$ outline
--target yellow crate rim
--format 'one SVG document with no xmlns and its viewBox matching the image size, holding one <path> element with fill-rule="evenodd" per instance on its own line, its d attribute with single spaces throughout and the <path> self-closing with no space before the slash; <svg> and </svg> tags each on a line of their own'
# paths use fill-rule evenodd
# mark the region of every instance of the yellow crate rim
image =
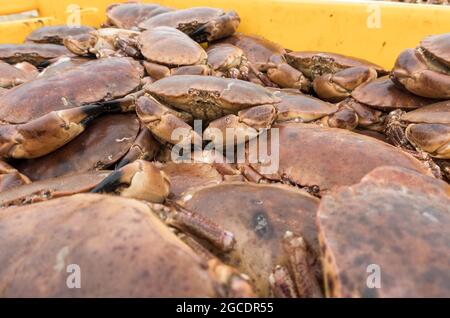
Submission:
<svg viewBox="0 0 450 318">
<path fill-rule="evenodd" d="M 255 33 L 277 42 L 292 50 L 314 50 L 335 52 L 368 59 L 387 68 L 391 68 L 397 56 L 404 48 L 413 47 L 426 35 L 450 32 L 450 6 L 408 4 L 402 3 L 366 1 L 276 0 L 158 0 L 145 2 L 157 3 L 177 8 L 183 8 L 195 6 L 209 6 L 236 10 L 243 20 L 239 30 L 245 33 Z M 29 32 L 43 25 L 65 24 L 70 13 L 66 11 L 69 5 L 77 5 L 80 9 L 81 23 L 98 27 L 105 19 L 105 10 L 108 5 L 124 1 L 94 0 L 0 0 L 0 15 L 9 14 L 36 9 L 41 18 L 28 20 L 0 23 L 0 43 L 21 43 Z"/>
</svg>

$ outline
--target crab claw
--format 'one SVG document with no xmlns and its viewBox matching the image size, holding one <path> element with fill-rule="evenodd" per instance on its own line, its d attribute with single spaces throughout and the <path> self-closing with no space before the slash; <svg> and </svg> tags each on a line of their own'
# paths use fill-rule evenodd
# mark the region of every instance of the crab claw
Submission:
<svg viewBox="0 0 450 318">
<path fill-rule="evenodd" d="M 339 102 L 350 96 L 351 92 L 357 87 L 376 79 L 377 77 L 377 72 L 374 68 L 359 66 L 361 67 L 353 67 L 345 69 L 334 74 L 329 73 L 316 77 L 313 82 L 313 87 L 318 96 L 323 100 L 331 102 Z"/>
<path fill-rule="evenodd" d="M 235 11 L 230 11 L 217 18 L 197 28 L 196 30 L 189 34 L 192 38 L 198 42 L 202 42 L 206 41 L 210 42 L 227 37 L 233 35 L 236 31 L 240 23 L 240 18 Z"/>
<path fill-rule="evenodd" d="M 110 106 L 96 105 L 84 105 L 86 106 L 51 112 L 41 117 L 24 124 L 20 124 L 0 125 L 0 157 L 18 158 L 36 158 L 47 154 L 59 148 L 72 140 L 84 131 L 89 122 L 101 114 L 115 110 L 115 108 Z"/>
<path fill-rule="evenodd" d="M 186 144 L 195 143 L 194 139 L 201 140 L 201 138 L 187 122 L 191 120 L 191 117 L 170 109 L 166 107 L 150 96 L 142 96 L 137 100 L 136 111 L 140 120 L 156 137 L 166 142 L 173 144 Z"/>
<path fill-rule="evenodd" d="M 304 76 L 302 72 L 294 68 L 286 63 L 281 63 L 275 67 L 267 69 L 267 74 L 270 80 L 277 85 L 282 88 L 294 88 L 306 93 L 309 92 L 311 84 L 309 80 Z"/>
<path fill-rule="evenodd" d="M 123 196 L 148 201 L 154 203 L 163 203 L 170 193 L 170 182 L 168 177 L 151 163 L 143 160 L 137 160 L 112 173 L 99 184 L 90 192 L 95 193 L 105 193 L 116 192 Z"/>
<path fill-rule="evenodd" d="M 261 105 L 240 111 L 237 116 L 232 114 L 220 118 L 211 122 L 202 135 L 206 140 L 210 140 L 218 146 L 227 145 L 230 141 L 233 145 L 243 143 L 247 140 L 255 138 L 259 135 L 262 129 L 270 128 L 271 124 L 276 120 L 277 114 L 276 108 L 272 105 Z M 227 140 L 225 139 L 230 137 L 230 132 L 232 132 L 233 141 Z"/>
</svg>

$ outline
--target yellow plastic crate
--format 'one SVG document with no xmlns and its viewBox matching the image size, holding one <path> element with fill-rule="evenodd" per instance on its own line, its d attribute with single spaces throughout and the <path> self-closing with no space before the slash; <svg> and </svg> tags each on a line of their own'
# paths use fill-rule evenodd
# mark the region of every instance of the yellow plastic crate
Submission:
<svg viewBox="0 0 450 318">
<path fill-rule="evenodd" d="M 297 0 L 155 0 L 150 2 L 178 8 L 184 8 L 194 6 L 209 6 L 236 10 L 242 18 L 241 32 L 258 34 L 277 42 L 292 50 L 315 50 L 335 52 L 367 59 L 390 69 L 398 54 L 405 48 L 414 46 L 426 35 L 450 32 L 450 6 L 406 4 L 402 3 L 365 1 Z M 0 16 L 32 10 L 37 10 L 40 18 L 0 23 L 0 43 L 20 43 L 34 29 L 44 25 L 65 24 L 68 20 L 75 21 L 80 15 L 81 23 L 98 27 L 105 19 L 105 10 L 108 4 L 127 1 L 115 0 L 0 0 Z"/>
</svg>

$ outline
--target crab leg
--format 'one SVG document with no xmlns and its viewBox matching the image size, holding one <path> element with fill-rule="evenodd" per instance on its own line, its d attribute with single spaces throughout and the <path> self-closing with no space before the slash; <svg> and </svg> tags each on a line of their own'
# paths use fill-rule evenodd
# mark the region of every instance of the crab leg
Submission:
<svg viewBox="0 0 450 318">
<path fill-rule="evenodd" d="M 175 202 L 171 201 L 168 204 L 172 207 L 165 217 L 165 222 L 170 225 L 183 231 L 186 231 L 200 238 L 205 239 L 221 251 L 228 252 L 233 248 L 236 242 L 233 233 L 230 232 L 223 229 L 218 225 L 212 221 L 192 211 L 188 211 Z"/>
<path fill-rule="evenodd" d="M 36 158 L 47 154 L 59 148 L 72 140 L 84 131 L 89 122 L 101 114 L 115 110 L 113 105 L 84 105 L 86 106 L 51 112 L 48 114 L 24 124 L 6 125 L 0 125 L 0 156 L 12 158 Z"/>
<path fill-rule="evenodd" d="M 323 296 L 322 292 L 316 279 L 313 271 L 308 261 L 308 253 L 306 244 L 302 237 L 297 236 L 288 231 L 283 239 L 283 248 L 285 253 L 288 257 L 288 264 L 293 276 L 289 275 L 289 272 L 286 267 L 278 266 L 270 276 L 269 280 L 275 293 L 280 293 L 285 297 L 297 294 L 300 297 L 315 298 Z M 296 289 L 292 289 L 294 285 Z"/>
</svg>

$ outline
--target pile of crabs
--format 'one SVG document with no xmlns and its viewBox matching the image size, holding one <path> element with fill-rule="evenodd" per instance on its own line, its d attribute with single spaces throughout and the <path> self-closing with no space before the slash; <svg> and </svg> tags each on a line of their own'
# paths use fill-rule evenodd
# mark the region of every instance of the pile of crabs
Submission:
<svg viewBox="0 0 450 318">
<path fill-rule="evenodd" d="M 154 4 L 128 3 L 109 6 L 106 23 L 99 30 L 88 27 L 48 26 L 33 31 L 23 44 L 0 45 L 0 296 L 81 297 L 111 296 L 142 297 L 393 297 L 450 296 L 450 37 L 450 33 L 428 36 L 414 47 L 401 52 L 391 72 L 359 58 L 324 52 L 292 51 L 259 36 L 236 33 L 241 20 L 236 12 L 203 7 L 178 10 Z M 211 132 L 222 132 L 236 130 L 245 159 L 241 161 L 229 160 L 229 148 Z M 267 172 L 265 159 L 251 160 L 251 141 L 260 139 L 277 157 L 276 171 Z M 173 148 L 180 143 L 199 156 L 191 162 L 173 160 Z M 79 266 L 79 288 L 71 288 L 67 283 L 71 263 Z M 193 142 L 198 136 L 216 146 L 208 149 Z M 202 120 L 200 132 L 193 127 L 194 120 Z M 187 133 L 180 137 L 172 133 L 180 127 Z"/>
</svg>

